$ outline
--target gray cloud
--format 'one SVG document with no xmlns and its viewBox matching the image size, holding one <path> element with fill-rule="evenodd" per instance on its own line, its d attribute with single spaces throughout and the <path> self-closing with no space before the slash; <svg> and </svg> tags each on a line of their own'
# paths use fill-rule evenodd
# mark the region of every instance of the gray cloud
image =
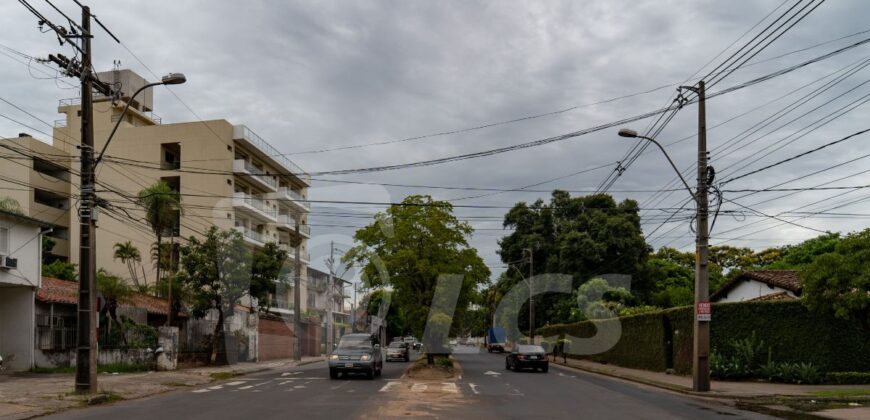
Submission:
<svg viewBox="0 0 870 420">
<path fill-rule="evenodd" d="M 332 1 L 250 2 L 208 1 L 129 1 L 91 1 L 94 11 L 157 75 L 180 70 L 188 75 L 189 83 L 174 89 L 203 119 L 220 118 L 247 124 L 282 151 L 293 152 L 396 139 L 493 122 L 555 110 L 681 82 L 781 2 L 777 1 L 463 1 L 441 2 Z M 644 112 L 663 105 L 672 91 L 664 91 L 520 123 L 460 134 L 378 147 L 291 156 L 310 171 L 375 166 L 435 158 L 518 143 L 559 134 Z M 632 144 L 609 130 L 556 144 L 467 161 L 403 171 L 340 177 L 364 181 L 515 188 L 622 158 Z M 828 2 L 757 58 L 765 58 L 865 29 L 869 6 L 864 1 Z M 709 101 L 708 118 L 712 126 L 869 54 L 866 46 L 758 86 Z M 26 66 L 0 54 L 0 93 L 48 122 L 55 120 L 56 100 L 77 94 L 60 88 L 54 80 L 37 80 L 39 65 Z M 35 20 L 19 4 L 0 5 L 0 22 L 7 32 L 0 43 L 37 57 L 61 50 L 52 36 L 36 31 Z M 741 181 L 734 187 L 762 188 L 861 154 L 865 139 L 858 139 Z M 863 128 L 860 108 L 746 169 L 757 168 Z M 627 171 L 613 189 L 658 189 L 673 177 L 662 156 L 650 150 Z M 834 108 L 824 108 L 732 155 L 720 158 L 713 152 L 713 164 L 724 174 L 765 147 Z M 748 68 L 735 74 L 713 90 L 759 76 L 861 38 L 855 38 Z M 98 68 L 110 68 L 113 58 L 151 78 L 150 74 L 127 52 L 98 31 L 95 47 Z M 789 102 L 783 101 L 710 131 L 709 144 L 715 148 Z M 761 247 L 798 241 L 816 234 L 793 226 L 765 231 L 731 244 Z M 659 137 L 665 142 L 691 135 L 697 127 L 694 106 L 683 110 Z M 167 121 L 186 121 L 194 117 L 168 92 L 156 93 L 156 112 Z M 804 193 L 759 205 L 759 210 L 774 213 L 807 204 L 836 192 Z M 544 185 L 569 189 L 595 188 L 609 171 L 601 170 Z M 508 206 L 520 200 L 532 201 L 548 194 L 506 193 L 459 202 Z M 810 219 L 799 222 L 816 228 L 847 231 L 865 227 L 863 219 Z M 479 231 L 472 240 L 490 264 L 498 265 L 496 231 Z M 789 186 L 812 186 L 868 167 L 859 162 Z M 805 111 L 868 79 L 866 70 L 801 109 Z M 675 161 L 685 167 L 695 156 L 693 139 L 668 148 Z M 690 245 L 693 238 L 684 225 L 653 244 Z M 0 112 L 48 132 L 48 127 L 1 103 Z M 364 221 L 314 216 L 312 224 L 360 224 Z M 457 214 L 501 216 L 503 209 L 459 209 Z M 715 227 L 723 231 L 751 222 L 722 217 Z M 28 130 L 3 119 L 0 128 L 5 136 Z M 456 198 L 475 192 L 432 190 L 437 198 Z M 678 191 L 655 207 L 674 207 L 685 197 Z M 644 203 L 651 193 L 614 193 L 619 198 L 633 197 Z M 837 103 L 853 100 L 870 91 L 866 85 Z M 386 188 L 397 202 L 411 189 Z M 857 186 L 870 180 L 866 175 L 837 183 Z M 777 195 L 761 194 L 743 199 L 746 205 Z M 317 228 L 319 232 L 353 233 L 348 228 Z M 500 222 L 475 222 L 476 227 L 497 228 Z M 754 231 L 749 228 L 725 235 L 729 238 Z M 860 204 L 842 210 L 860 212 Z M 842 198 L 863 196 L 860 190 Z M 632 124 L 640 131 L 648 122 Z"/>
</svg>

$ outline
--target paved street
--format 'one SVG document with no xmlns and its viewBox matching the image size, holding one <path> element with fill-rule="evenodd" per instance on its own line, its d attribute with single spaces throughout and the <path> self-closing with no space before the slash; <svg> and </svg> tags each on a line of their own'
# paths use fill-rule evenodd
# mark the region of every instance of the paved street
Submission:
<svg viewBox="0 0 870 420">
<path fill-rule="evenodd" d="M 416 381 L 401 377 L 408 363 L 396 362 L 386 363 L 383 376 L 375 381 L 360 377 L 336 380 L 328 379 L 325 362 L 268 371 L 140 400 L 127 401 L 105 406 L 75 410 L 49 417 L 53 419 L 134 419 L 153 420 L 157 412 L 162 418 L 208 419 L 256 418 L 265 419 L 289 417 L 341 419 L 428 415 L 434 418 L 465 418 L 488 419 L 523 418 L 610 418 L 614 419 L 685 418 L 766 418 L 757 414 L 744 412 L 645 387 L 553 366 L 549 373 L 505 371 L 503 354 L 457 353 L 463 371 L 461 377 L 449 382 Z M 415 409 L 398 400 L 405 390 L 414 402 Z"/>
</svg>

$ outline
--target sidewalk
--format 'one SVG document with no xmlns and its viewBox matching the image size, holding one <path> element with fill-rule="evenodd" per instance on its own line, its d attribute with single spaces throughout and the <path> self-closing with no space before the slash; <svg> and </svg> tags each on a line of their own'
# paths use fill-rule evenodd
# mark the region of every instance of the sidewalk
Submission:
<svg viewBox="0 0 870 420">
<path fill-rule="evenodd" d="M 695 396 L 709 398 L 722 398 L 734 400 L 795 400 L 816 403 L 850 400 L 852 405 L 859 404 L 853 407 L 831 409 L 812 412 L 816 415 L 840 419 L 870 419 L 870 385 L 801 385 L 748 381 L 742 382 L 712 381 L 710 392 L 700 393 L 692 390 L 692 380 L 690 376 L 671 375 L 666 373 L 627 368 L 585 360 L 568 359 L 564 364 L 561 357 L 552 361 L 558 366 L 566 366 L 588 372 L 605 375 Z"/>
<path fill-rule="evenodd" d="M 151 372 L 120 374 L 99 374 L 98 379 L 100 393 L 107 396 L 109 400 L 142 398 L 180 388 L 200 385 L 233 376 L 238 376 L 267 370 L 297 366 L 322 361 L 324 357 L 305 357 L 298 363 L 289 359 L 256 363 L 246 362 L 228 366 L 213 366 L 165 372 Z M 73 374 L 44 374 L 24 373 L 11 375 L 0 375 L 0 419 L 23 419 L 39 416 L 88 404 L 88 398 L 73 393 Z"/>
</svg>

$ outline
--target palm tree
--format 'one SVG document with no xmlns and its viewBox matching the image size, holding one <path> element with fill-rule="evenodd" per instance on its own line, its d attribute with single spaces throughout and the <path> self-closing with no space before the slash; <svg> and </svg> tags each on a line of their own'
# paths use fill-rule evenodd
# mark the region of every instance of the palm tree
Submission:
<svg viewBox="0 0 870 420">
<path fill-rule="evenodd" d="M 162 180 L 143 190 L 139 194 L 139 203 L 145 210 L 145 218 L 151 226 L 157 238 L 157 248 L 162 249 L 162 238 L 168 234 L 172 235 L 174 229 L 177 225 L 179 215 L 181 211 L 180 193 L 172 188 L 169 184 Z M 159 282 L 161 275 L 161 265 L 162 251 L 156 254 L 157 262 L 157 278 Z"/>
<path fill-rule="evenodd" d="M 131 277 L 137 289 L 142 290 L 142 286 L 139 281 L 136 269 L 136 265 L 141 262 L 141 255 L 139 250 L 129 240 L 123 243 L 118 243 L 114 244 L 114 253 L 113 258 L 116 260 L 120 260 L 126 264 Z M 147 279 L 145 285 L 147 287 Z"/>
</svg>

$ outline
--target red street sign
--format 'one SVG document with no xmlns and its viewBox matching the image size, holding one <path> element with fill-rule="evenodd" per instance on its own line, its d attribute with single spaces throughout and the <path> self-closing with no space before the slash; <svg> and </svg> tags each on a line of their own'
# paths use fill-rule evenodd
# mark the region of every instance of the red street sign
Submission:
<svg viewBox="0 0 870 420">
<path fill-rule="evenodd" d="M 698 321 L 710 321 L 711 319 L 712 310 L 711 303 L 707 301 L 697 302 L 696 311 L 696 316 Z"/>
</svg>

